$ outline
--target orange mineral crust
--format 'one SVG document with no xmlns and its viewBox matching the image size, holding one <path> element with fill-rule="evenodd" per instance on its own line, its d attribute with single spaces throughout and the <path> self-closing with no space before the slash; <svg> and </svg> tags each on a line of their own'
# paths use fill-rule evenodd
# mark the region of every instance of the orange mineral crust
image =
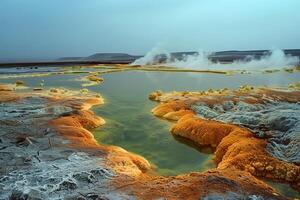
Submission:
<svg viewBox="0 0 300 200">
<path fill-rule="evenodd" d="M 49 102 L 49 105 L 54 104 L 63 105 L 72 109 L 73 110 L 68 113 L 49 121 L 48 124 L 52 127 L 62 136 L 71 142 L 68 146 L 85 150 L 87 150 L 94 155 L 102 154 L 101 156 L 105 155 L 107 165 L 108 165 L 116 172 L 122 174 L 129 174 L 132 176 L 138 175 L 151 169 L 150 163 L 142 157 L 116 146 L 105 146 L 101 145 L 95 140 L 93 134 L 89 131 L 101 125 L 105 124 L 105 120 L 100 117 L 96 116 L 93 112 L 89 110 L 93 105 L 103 104 L 104 102 L 101 97 L 95 97 L 87 95 L 83 97 L 79 98 L 76 96 L 69 95 L 64 97 L 56 94 Z"/>
<path fill-rule="evenodd" d="M 266 150 L 267 140 L 263 138 L 256 137 L 249 129 L 236 125 L 199 117 L 192 108 L 193 104 L 200 104 L 204 103 L 210 107 L 229 100 L 235 103 L 242 101 L 252 104 L 263 103 L 265 99 L 276 101 L 281 101 L 295 103 L 299 101 L 300 97 L 300 92 L 294 91 L 281 91 L 266 89 L 241 89 L 237 91 L 217 91 L 193 93 L 191 92 L 176 92 L 164 94 L 157 92 L 150 94 L 149 98 L 161 103 L 151 111 L 155 115 L 167 119 L 169 115 L 172 115 L 172 119 L 178 119 L 176 124 L 171 129 L 171 134 L 183 137 L 193 141 L 199 146 L 210 146 L 215 148 L 215 161 L 217 165 L 217 169 L 229 169 L 246 171 L 257 177 L 266 178 L 282 182 L 286 182 L 299 191 L 300 191 L 300 166 L 294 163 L 286 162 L 274 157 Z"/>
</svg>

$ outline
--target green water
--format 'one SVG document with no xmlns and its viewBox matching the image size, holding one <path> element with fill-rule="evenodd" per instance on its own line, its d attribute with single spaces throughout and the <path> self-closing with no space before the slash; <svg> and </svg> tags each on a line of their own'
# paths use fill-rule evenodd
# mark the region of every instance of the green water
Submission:
<svg viewBox="0 0 300 200">
<path fill-rule="evenodd" d="M 98 115 L 102 116 L 107 121 L 106 125 L 99 128 L 94 132 L 95 137 L 100 143 L 117 145 L 143 156 L 149 160 L 153 164 L 157 167 L 157 173 L 165 175 L 174 175 L 190 171 L 203 170 L 214 167 L 213 163 L 211 161 L 211 155 L 202 153 L 183 144 L 175 140 L 170 133 L 169 130 L 172 124 L 164 120 L 159 119 L 153 116 L 149 111 L 156 105 L 145 98 L 140 98 L 131 101 L 126 100 L 126 96 L 120 96 L 117 98 L 108 96 L 104 96 L 107 101 L 105 105 L 94 109 Z M 139 95 L 138 91 L 135 95 Z"/>
</svg>

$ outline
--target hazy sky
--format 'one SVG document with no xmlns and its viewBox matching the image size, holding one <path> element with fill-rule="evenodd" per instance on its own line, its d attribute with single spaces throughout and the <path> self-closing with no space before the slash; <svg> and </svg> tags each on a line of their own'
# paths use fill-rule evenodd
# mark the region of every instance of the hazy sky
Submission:
<svg viewBox="0 0 300 200">
<path fill-rule="evenodd" d="M 133 54 L 143 54 L 159 43 L 166 49 L 170 51 L 203 50 L 230 50 L 283 48 L 300 48 L 300 0 L 0 0 L 0 59 L 7 58 L 28 58 L 74 56 L 86 56 L 98 52 L 125 52 Z"/>
</svg>

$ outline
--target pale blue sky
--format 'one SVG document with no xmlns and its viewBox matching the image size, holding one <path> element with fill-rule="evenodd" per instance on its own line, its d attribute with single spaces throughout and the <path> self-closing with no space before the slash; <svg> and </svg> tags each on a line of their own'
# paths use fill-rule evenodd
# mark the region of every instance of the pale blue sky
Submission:
<svg viewBox="0 0 300 200">
<path fill-rule="evenodd" d="M 49 58 L 67 56 L 86 56 L 98 52 L 124 52 L 134 54 L 143 54 L 160 42 L 168 51 L 207 50 L 232 50 L 283 48 L 300 48 L 300 0 L 0 0 L 0 59 L 7 58 L 38 58 L 45 57 Z"/>
</svg>

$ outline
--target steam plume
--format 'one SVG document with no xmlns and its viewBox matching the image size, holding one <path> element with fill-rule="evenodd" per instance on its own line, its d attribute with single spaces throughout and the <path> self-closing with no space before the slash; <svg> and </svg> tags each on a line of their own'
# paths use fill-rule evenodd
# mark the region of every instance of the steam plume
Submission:
<svg viewBox="0 0 300 200">
<path fill-rule="evenodd" d="M 164 65 L 169 66 L 192 69 L 205 70 L 255 70 L 278 69 L 292 67 L 296 65 L 300 62 L 299 58 L 295 56 L 286 55 L 282 50 L 278 49 L 271 50 L 269 54 L 264 55 L 259 58 L 255 58 L 248 55 L 245 60 L 237 60 L 232 63 L 228 64 L 224 64 L 216 62 L 211 61 L 208 57 L 212 54 L 202 51 L 198 52 L 197 54 L 189 55 L 184 56 L 181 60 L 171 60 L 170 54 L 163 50 L 158 47 L 155 47 L 143 57 L 135 61 L 133 64 L 143 65 L 152 64 L 157 64 L 159 56 L 161 57 L 162 54 L 166 55 L 166 60 Z"/>
</svg>

